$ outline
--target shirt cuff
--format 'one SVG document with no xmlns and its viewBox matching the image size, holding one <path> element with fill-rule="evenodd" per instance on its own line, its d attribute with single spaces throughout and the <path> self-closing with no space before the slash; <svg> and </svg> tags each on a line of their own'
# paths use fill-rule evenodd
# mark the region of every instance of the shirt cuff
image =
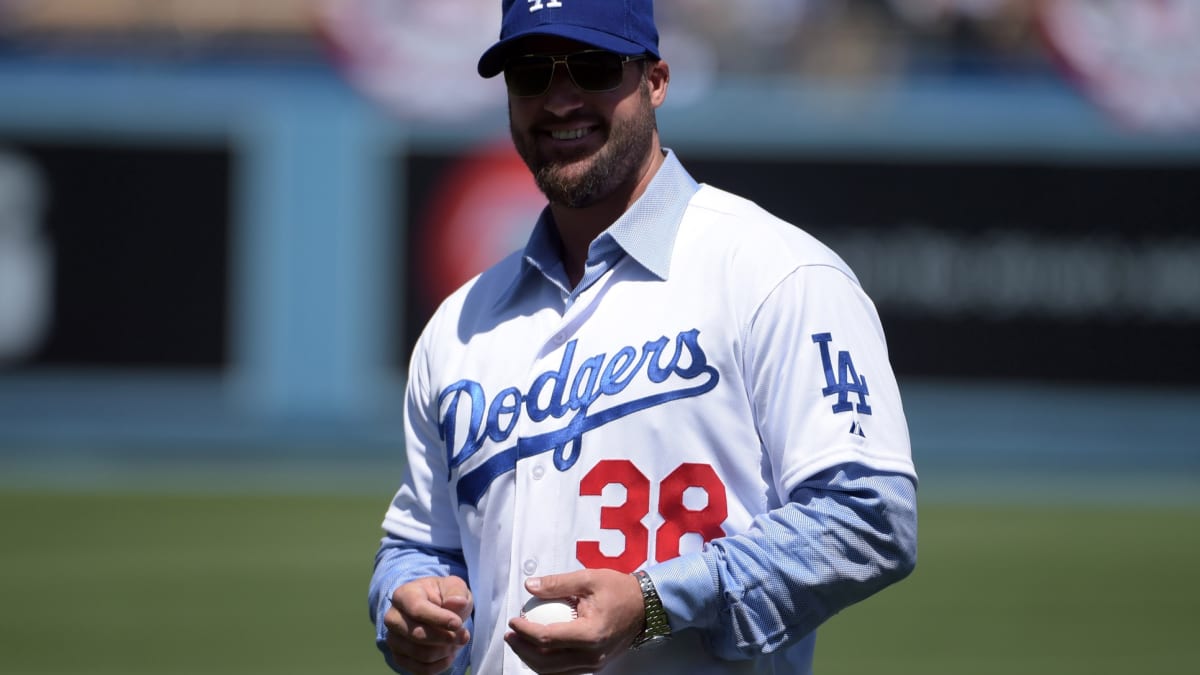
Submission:
<svg viewBox="0 0 1200 675">
<path fill-rule="evenodd" d="M 653 582 L 667 614 L 672 631 L 696 627 L 707 627 L 712 625 L 718 608 L 711 603 L 718 597 L 718 586 L 716 572 L 710 568 L 705 557 L 697 553 L 677 557 L 645 569 Z"/>
</svg>

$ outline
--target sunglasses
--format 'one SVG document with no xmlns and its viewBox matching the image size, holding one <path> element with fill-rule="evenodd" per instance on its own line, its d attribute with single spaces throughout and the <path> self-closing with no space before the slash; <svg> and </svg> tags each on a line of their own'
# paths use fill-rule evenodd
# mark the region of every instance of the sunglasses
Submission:
<svg viewBox="0 0 1200 675">
<path fill-rule="evenodd" d="M 529 97 L 542 95 L 549 90 L 557 64 L 563 63 L 571 80 L 582 92 L 599 93 L 611 91 L 619 87 L 624 79 L 624 63 L 645 58 L 645 55 L 624 56 L 606 50 L 586 50 L 564 55 L 525 55 L 509 59 L 504 68 L 504 77 L 508 91 L 512 96 Z"/>
</svg>

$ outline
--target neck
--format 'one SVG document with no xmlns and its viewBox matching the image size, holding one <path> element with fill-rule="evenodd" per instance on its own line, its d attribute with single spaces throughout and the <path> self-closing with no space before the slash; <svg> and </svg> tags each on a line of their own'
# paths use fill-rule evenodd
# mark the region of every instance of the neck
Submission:
<svg viewBox="0 0 1200 675">
<path fill-rule="evenodd" d="M 583 208 L 573 208 L 558 204 L 551 204 L 550 208 L 559 235 L 563 245 L 562 258 L 567 277 L 572 287 L 576 286 L 582 278 L 590 244 L 627 211 L 643 194 L 665 159 L 665 155 L 657 144 L 634 181 L 604 199 Z"/>
</svg>

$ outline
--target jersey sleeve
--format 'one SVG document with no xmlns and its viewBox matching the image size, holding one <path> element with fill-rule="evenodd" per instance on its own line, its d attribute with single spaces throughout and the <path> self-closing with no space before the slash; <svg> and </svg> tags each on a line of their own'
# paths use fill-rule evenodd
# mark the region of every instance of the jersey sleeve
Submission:
<svg viewBox="0 0 1200 675">
<path fill-rule="evenodd" d="M 805 479 L 833 466 L 853 463 L 872 469 L 915 477 L 908 433 L 898 386 L 891 367 L 882 326 L 874 306 L 857 281 L 844 270 L 828 265 L 804 265 L 783 279 L 759 307 L 748 330 L 743 357 L 745 381 L 765 451 L 769 457 L 778 495 L 789 495 Z"/>
<path fill-rule="evenodd" d="M 395 590 L 403 584 L 421 577 L 455 575 L 467 580 L 468 576 L 462 553 L 457 521 L 447 488 L 448 470 L 437 427 L 437 401 L 431 394 L 430 355 L 427 348 L 427 336 L 423 335 L 414 348 L 406 384 L 404 417 L 406 458 L 400 486 L 388 508 L 383 523 L 386 534 L 377 553 L 369 593 L 369 604 L 376 631 L 375 640 L 388 665 L 397 672 L 404 672 L 395 666 L 385 643 L 386 633 L 384 618 Z M 453 673 L 466 673 L 470 649 L 462 649 L 453 669 Z M 473 623 L 468 619 L 469 630 L 473 632 Z"/>
<path fill-rule="evenodd" d="M 437 421 L 437 401 L 431 390 L 431 374 L 428 336 L 424 334 L 415 347 L 410 365 L 405 396 L 405 448 L 406 458 L 401 484 L 386 513 L 382 526 L 388 534 L 416 545 L 432 547 L 445 550 L 460 550 L 462 546 L 455 512 L 448 487 L 449 473 L 448 462 L 439 437 Z"/>
<path fill-rule="evenodd" d="M 722 659 L 747 659 L 778 651 L 804 638 L 833 614 L 911 573 L 916 561 L 916 482 L 905 419 L 875 307 L 852 276 L 835 265 L 813 265 L 798 268 L 780 282 L 758 308 L 747 330 L 743 359 L 746 388 L 781 505 L 757 517 L 748 531 L 711 541 L 702 551 L 669 560 L 649 568 L 674 629 L 700 629 L 709 650 Z"/>
</svg>

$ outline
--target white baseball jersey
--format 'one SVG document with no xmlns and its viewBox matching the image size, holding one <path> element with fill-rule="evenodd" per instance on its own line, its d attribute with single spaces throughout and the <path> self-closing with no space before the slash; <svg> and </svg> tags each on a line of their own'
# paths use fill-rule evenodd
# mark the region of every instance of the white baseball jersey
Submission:
<svg viewBox="0 0 1200 675">
<path fill-rule="evenodd" d="M 699 551 L 706 541 L 746 531 L 755 516 L 780 506 L 799 482 L 826 468 L 853 461 L 883 471 L 913 475 L 906 425 L 876 311 L 843 261 L 809 235 L 742 198 L 702 185 L 663 231 L 670 259 L 650 262 L 628 254 L 572 301 L 514 254 L 446 299 L 418 341 L 411 364 L 407 404 L 407 474 L 383 524 L 389 533 L 419 544 L 464 551 L 475 601 L 472 659 L 474 673 L 529 673 L 501 638 L 529 596 L 522 586 L 527 577 L 600 567 L 628 572 Z M 709 656 L 698 637 L 682 630 L 664 648 L 628 653 L 606 673 L 697 674 L 787 671 L 782 661 L 720 662 Z"/>
</svg>

